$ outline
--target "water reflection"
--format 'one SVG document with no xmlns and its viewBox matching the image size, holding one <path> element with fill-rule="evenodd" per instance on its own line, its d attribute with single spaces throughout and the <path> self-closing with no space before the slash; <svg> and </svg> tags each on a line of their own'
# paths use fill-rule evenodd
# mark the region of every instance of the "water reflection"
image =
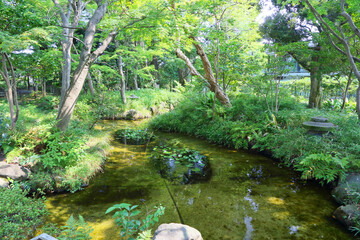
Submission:
<svg viewBox="0 0 360 240">
<path fill-rule="evenodd" d="M 252 217 L 245 216 L 244 221 L 244 222 L 246 226 L 246 230 L 245 237 L 244 236 L 243 240 L 251 240 L 252 233 L 254 230 L 254 229 L 251 223 L 252 219 Z"/>
</svg>

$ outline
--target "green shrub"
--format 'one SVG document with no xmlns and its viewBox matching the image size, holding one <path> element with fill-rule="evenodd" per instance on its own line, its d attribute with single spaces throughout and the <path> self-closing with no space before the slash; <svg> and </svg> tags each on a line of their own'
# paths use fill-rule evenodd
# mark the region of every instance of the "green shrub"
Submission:
<svg viewBox="0 0 360 240">
<path fill-rule="evenodd" d="M 91 226 L 89 226 L 87 222 L 86 223 L 84 219 L 80 214 L 78 220 L 77 220 L 71 215 L 68 220 L 67 219 L 66 225 L 61 227 L 61 233 L 58 237 L 59 240 L 91 240 L 90 234 L 93 230 Z"/>
<path fill-rule="evenodd" d="M 83 138 L 77 136 L 75 132 L 70 132 L 64 133 L 59 131 L 55 131 L 50 135 L 43 142 L 45 145 L 44 150 L 43 148 L 40 162 L 42 163 L 45 168 L 54 168 L 61 167 L 63 168 L 75 165 L 76 162 L 81 158 L 83 151 L 83 147 L 85 143 Z"/>
<path fill-rule="evenodd" d="M 146 239 L 146 235 L 149 235 L 145 231 L 149 230 L 149 228 L 159 221 L 159 217 L 163 215 L 166 209 L 162 206 L 156 207 L 155 205 L 154 209 L 146 213 L 146 218 L 138 221 L 137 216 L 142 212 L 136 209 L 139 205 L 133 205 L 125 203 L 116 204 L 108 209 L 105 214 L 115 211 L 114 217 L 116 223 L 121 229 L 120 233 L 121 237 L 130 240 L 135 240 L 135 236 L 142 234 L 142 238 Z"/>
<path fill-rule="evenodd" d="M 11 239 L 15 240 L 20 239 L 26 239 L 33 234 L 35 228 L 41 225 L 44 221 L 44 217 L 48 214 L 42 199 L 36 199 L 27 197 L 27 192 L 22 190 L 17 184 L 10 189 L 0 188 L 0 239 Z"/>
</svg>

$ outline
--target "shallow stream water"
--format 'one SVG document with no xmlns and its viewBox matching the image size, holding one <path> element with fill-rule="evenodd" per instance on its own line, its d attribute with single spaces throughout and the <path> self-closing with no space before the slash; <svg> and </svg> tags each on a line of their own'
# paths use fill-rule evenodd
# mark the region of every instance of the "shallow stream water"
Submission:
<svg viewBox="0 0 360 240">
<path fill-rule="evenodd" d="M 72 194 L 57 195 L 49 197 L 46 204 L 51 214 L 47 222 L 63 224 L 72 213 L 75 217 L 80 213 L 94 229 L 92 235 L 94 239 L 104 239 L 108 240 L 119 239 L 119 228 L 115 225 L 111 215 L 105 215 L 105 211 L 113 205 L 124 202 L 138 205 L 143 213 L 154 206 L 161 204 L 166 208 L 165 213 L 160 219 L 160 223 L 181 222 L 196 228 L 201 232 L 205 240 L 280 239 L 353 239 L 352 235 L 330 217 L 337 206 L 332 199 L 329 191 L 313 183 L 306 183 L 299 179 L 299 175 L 288 169 L 279 167 L 277 162 L 258 154 L 246 151 L 237 151 L 220 147 L 196 138 L 172 133 L 157 133 L 158 138 L 176 141 L 189 148 L 194 149 L 209 157 L 213 175 L 209 181 L 190 185 L 172 185 L 161 178 L 150 164 L 148 158 L 151 147 L 121 144 L 115 141 L 112 142 L 113 149 L 104 168 L 104 172 L 97 175 L 85 190 Z M 139 122 L 119 121 L 105 121 L 101 125 L 104 131 L 111 131 L 122 128 L 134 128 Z"/>
</svg>

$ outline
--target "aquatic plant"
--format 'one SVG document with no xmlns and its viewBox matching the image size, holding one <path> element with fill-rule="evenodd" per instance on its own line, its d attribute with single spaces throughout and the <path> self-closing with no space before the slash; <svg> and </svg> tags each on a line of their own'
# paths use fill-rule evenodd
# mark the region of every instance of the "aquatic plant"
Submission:
<svg viewBox="0 0 360 240">
<path fill-rule="evenodd" d="M 121 237 L 125 237 L 129 240 L 135 240 L 135 236 L 138 235 L 137 239 L 145 239 L 149 234 L 149 228 L 159 221 L 159 217 L 163 215 L 165 211 L 165 207 L 160 205 L 159 207 L 155 206 L 152 210 L 147 212 L 145 219 L 139 220 L 135 217 L 141 213 L 141 211 L 136 209 L 139 205 L 133 205 L 126 203 L 122 203 L 120 204 L 116 204 L 111 207 L 107 210 L 105 214 L 107 214 L 115 210 L 117 210 L 113 216 L 115 219 L 117 225 L 122 228 L 120 232 Z"/>
<path fill-rule="evenodd" d="M 207 180 L 211 177 L 211 171 L 209 161 L 207 157 L 194 150 L 183 148 L 180 149 L 171 147 L 166 145 L 159 145 L 153 149 L 152 153 L 150 158 L 153 163 L 155 167 L 159 172 L 161 176 L 175 183 L 186 184 L 194 183 L 198 181 Z"/>
<path fill-rule="evenodd" d="M 117 130 L 114 134 L 115 139 L 123 143 L 128 144 L 137 145 L 141 145 L 146 144 L 154 139 L 154 137 L 153 133 L 148 131 L 148 129 L 140 129 L 136 130 L 132 129 L 119 129 L 121 130 Z"/>
</svg>

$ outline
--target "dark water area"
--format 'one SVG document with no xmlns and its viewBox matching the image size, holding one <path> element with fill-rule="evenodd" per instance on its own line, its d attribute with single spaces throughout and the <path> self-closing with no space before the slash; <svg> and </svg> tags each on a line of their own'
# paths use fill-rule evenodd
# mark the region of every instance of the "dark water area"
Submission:
<svg viewBox="0 0 360 240">
<path fill-rule="evenodd" d="M 201 232 L 205 240 L 232 239 L 352 239 L 355 238 L 332 218 L 332 213 L 337 207 L 327 189 L 321 187 L 314 183 L 307 183 L 299 179 L 299 175 L 288 169 L 279 167 L 277 162 L 263 156 L 247 151 L 240 151 L 223 148 L 193 137 L 170 133 L 156 133 L 159 138 L 178 143 L 188 148 L 197 150 L 209 158 L 212 169 L 212 177 L 206 182 L 184 185 L 173 185 L 160 177 L 149 161 L 149 155 L 156 142 L 152 143 L 148 146 L 122 144 L 116 141 L 112 142 L 113 149 L 104 168 L 104 172 L 97 175 L 86 189 L 77 193 L 52 196 L 47 199 L 47 207 L 51 213 L 48 222 L 63 224 L 72 213 L 75 217 L 80 213 L 94 229 L 92 235 L 94 239 L 120 239 L 119 234 L 120 230 L 115 224 L 111 215 L 105 215 L 105 211 L 113 205 L 124 202 L 139 205 L 140 210 L 144 213 L 159 204 L 165 207 L 165 214 L 160 219 L 160 223 L 181 222 L 196 228 Z M 121 128 L 136 127 L 140 122 L 116 121 L 104 121 L 100 126 L 105 131 L 114 131 Z"/>
</svg>

